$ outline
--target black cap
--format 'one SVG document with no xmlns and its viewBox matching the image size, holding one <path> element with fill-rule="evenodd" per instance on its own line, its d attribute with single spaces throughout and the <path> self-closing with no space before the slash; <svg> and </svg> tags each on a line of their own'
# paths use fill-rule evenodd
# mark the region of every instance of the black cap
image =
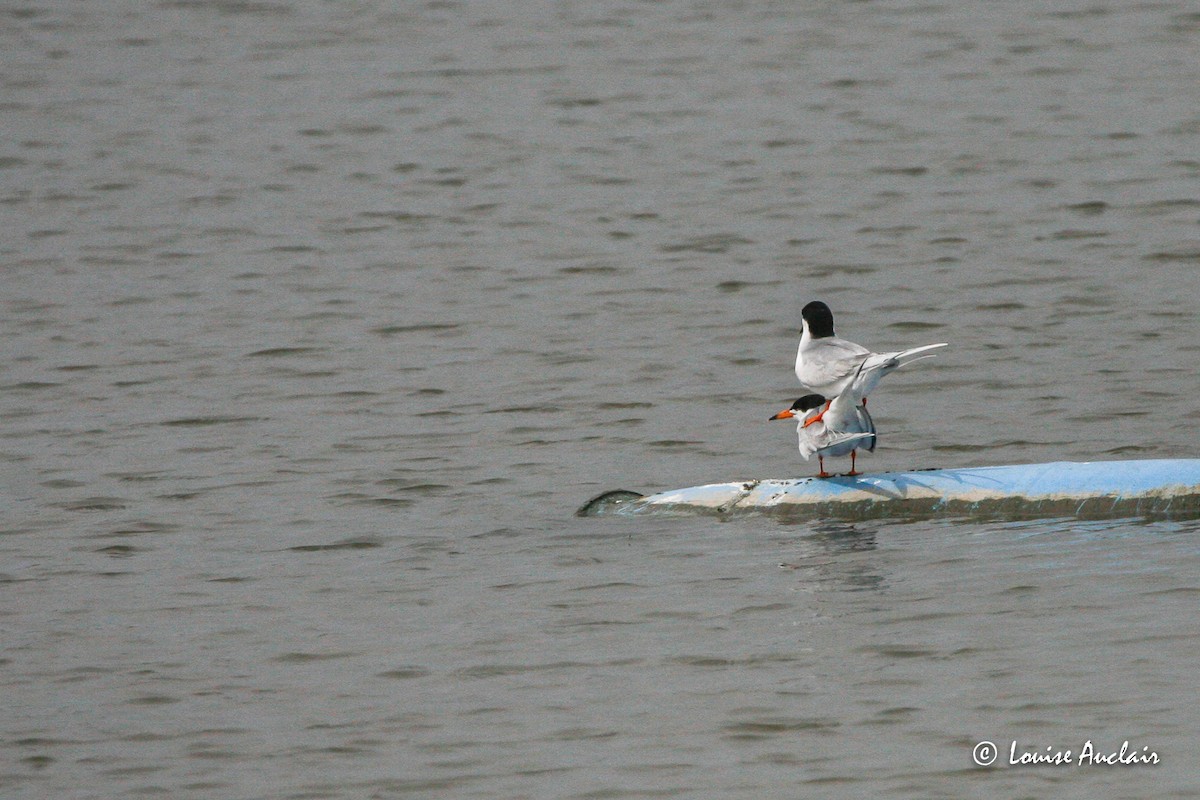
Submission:
<svg viewBox="0 0 1200 800">
<path fill-rule="evenodd" d="M 812 301 L 802 308 L 802 317 L 807 323 L 811 338 L 822 338 L 834 336 L 834 325 L 832 312 L 826 304 L 820 301 Z"/>
</svg>

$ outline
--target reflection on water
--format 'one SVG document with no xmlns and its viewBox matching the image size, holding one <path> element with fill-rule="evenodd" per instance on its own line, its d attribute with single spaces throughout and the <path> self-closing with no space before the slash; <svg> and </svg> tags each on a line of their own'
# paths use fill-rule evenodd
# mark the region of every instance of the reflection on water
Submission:
<svg viewBox="0 0 1200 800">
<path fill-rule="evenodd" d="M 781 569 L 797 571 L 799 577 L 809 584 L 817 584 L 832 590 L 864 591 L 886 589 L 885 579 L 869 561 L 858 555 L 875 551 L 877 547 L 875 530 L 860 523 L 843 523 L 825 520 L 804 527 L 809 533 L 796 543 L 788 554 L 788 560 L 778 564 Z"/>
<path fill-rule="evenodd" d="M 829 521 L 822 521 L 812 525 L 810 529 L 814 532 L 810 539 L 829 546 L 832 552 L 856 552 L 867 551 L 875 549 L 875 534 L 873 530 L 853 525 Z"/>
</svg>

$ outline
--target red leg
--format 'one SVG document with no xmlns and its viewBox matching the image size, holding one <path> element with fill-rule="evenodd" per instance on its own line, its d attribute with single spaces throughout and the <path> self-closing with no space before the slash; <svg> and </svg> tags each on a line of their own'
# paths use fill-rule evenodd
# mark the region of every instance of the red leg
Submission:
<svg viewBox="0 0 1200 800">
<path fill-rule="evenodd" d="M 856 462 L 856 449 L 851 451 L 851 456 L 852 464 L 851 471 L 845 474 L 848 476 L 856 476 L 862 474 L 856 470 L 855 466 Z"/>
<path fill-rule="evenodd" d="M 825 408 L 816 416 L 804 422 L 801 427 L 805 428 L 815 423 L 823 420 L 824 413 L 826 413 L 831 405 L 832 400 L 828 400 L 826 403 Z"/>
<path fill-rule="evenodd" d="M 826 478 L 833 477 L 825 471 L 823 464 L 823 457 L 818 453 L 819 465 L 820 470 L 817 477 L 820 478 Z"/>
</svg>

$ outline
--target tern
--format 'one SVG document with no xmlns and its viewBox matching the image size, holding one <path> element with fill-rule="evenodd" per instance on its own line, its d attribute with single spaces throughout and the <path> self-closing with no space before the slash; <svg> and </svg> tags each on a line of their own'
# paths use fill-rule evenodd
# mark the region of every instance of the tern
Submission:
<svg viewBox="0 0 1200 800">
<path fill-rule="evenodd" d="M 797 353 L 795 372 L 802 386 L 812 392 L 828 398 L 836 398 L 842 395 L 857 378 L 859 383 L 855 390 L 865 405 L 865 399 L 885 375 L 902 365 L 921 359 L 913 357 L 930 350 L 946 346 L 948 343 L 938 343 L 895 352 L 875 353 L 860 345 L 838 337 L 835 333 L 832 313 L 825 303 L 813 300 L 802 309 L 802 334 Z"/>
<path fill-rule="evenodd" d="M 832 477 L 824 470 L 823 457 L 851 456 L 851 469 L 847 476 L 861 475 L 856 469 L 856 453 L 859 448 L 874 452 L 877 441 L 876 429 L 867 409 L 852 392 L 847 392 L 829 401 L 820 394 L 810 394 L 800 398 L 789 408 L 769 418 L 773 420 L 795 418 L 798 424 L 797 429 L 800 454 L 808 461 L 814 453 L 818 456 L 820 470 L 817 477 L 824 478 Z"/>
</svg>

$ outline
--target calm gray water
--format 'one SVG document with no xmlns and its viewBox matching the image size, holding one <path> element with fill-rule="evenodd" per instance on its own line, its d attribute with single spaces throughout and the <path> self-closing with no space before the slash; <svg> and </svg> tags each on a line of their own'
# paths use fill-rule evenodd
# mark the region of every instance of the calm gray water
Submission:
<svg viewBox="0 0 1200 800">
<path fill-rule="evenodd" d="M 882 442 L 866 469 L 1197 455 L 1200 229 L 1200 15 L 1193 3 L 698 2 L 10 2 L 1 13 L 0 270 L 0 501 L 0 793 L 6 798 L 394 798 L 1195 797 L 1199 792 L 1197 679 L 1200 522 L 936 522 L 784 525 L 764 519 L 576 519 L 574 509 L 599 492 L 812 473 L 796 454 L 794 425 L 765 421 L 799 394 L 791 371 L 802 304 L 817 297 L 834 307 L 842 335 L 880 349 L 948 340 L 940 356 L 891 376 L 871 399 Z M 975 766 L 971 748 L 982 739 L 1035 751 L 1149 747 L 1157 766 Z"/>
</svg>

